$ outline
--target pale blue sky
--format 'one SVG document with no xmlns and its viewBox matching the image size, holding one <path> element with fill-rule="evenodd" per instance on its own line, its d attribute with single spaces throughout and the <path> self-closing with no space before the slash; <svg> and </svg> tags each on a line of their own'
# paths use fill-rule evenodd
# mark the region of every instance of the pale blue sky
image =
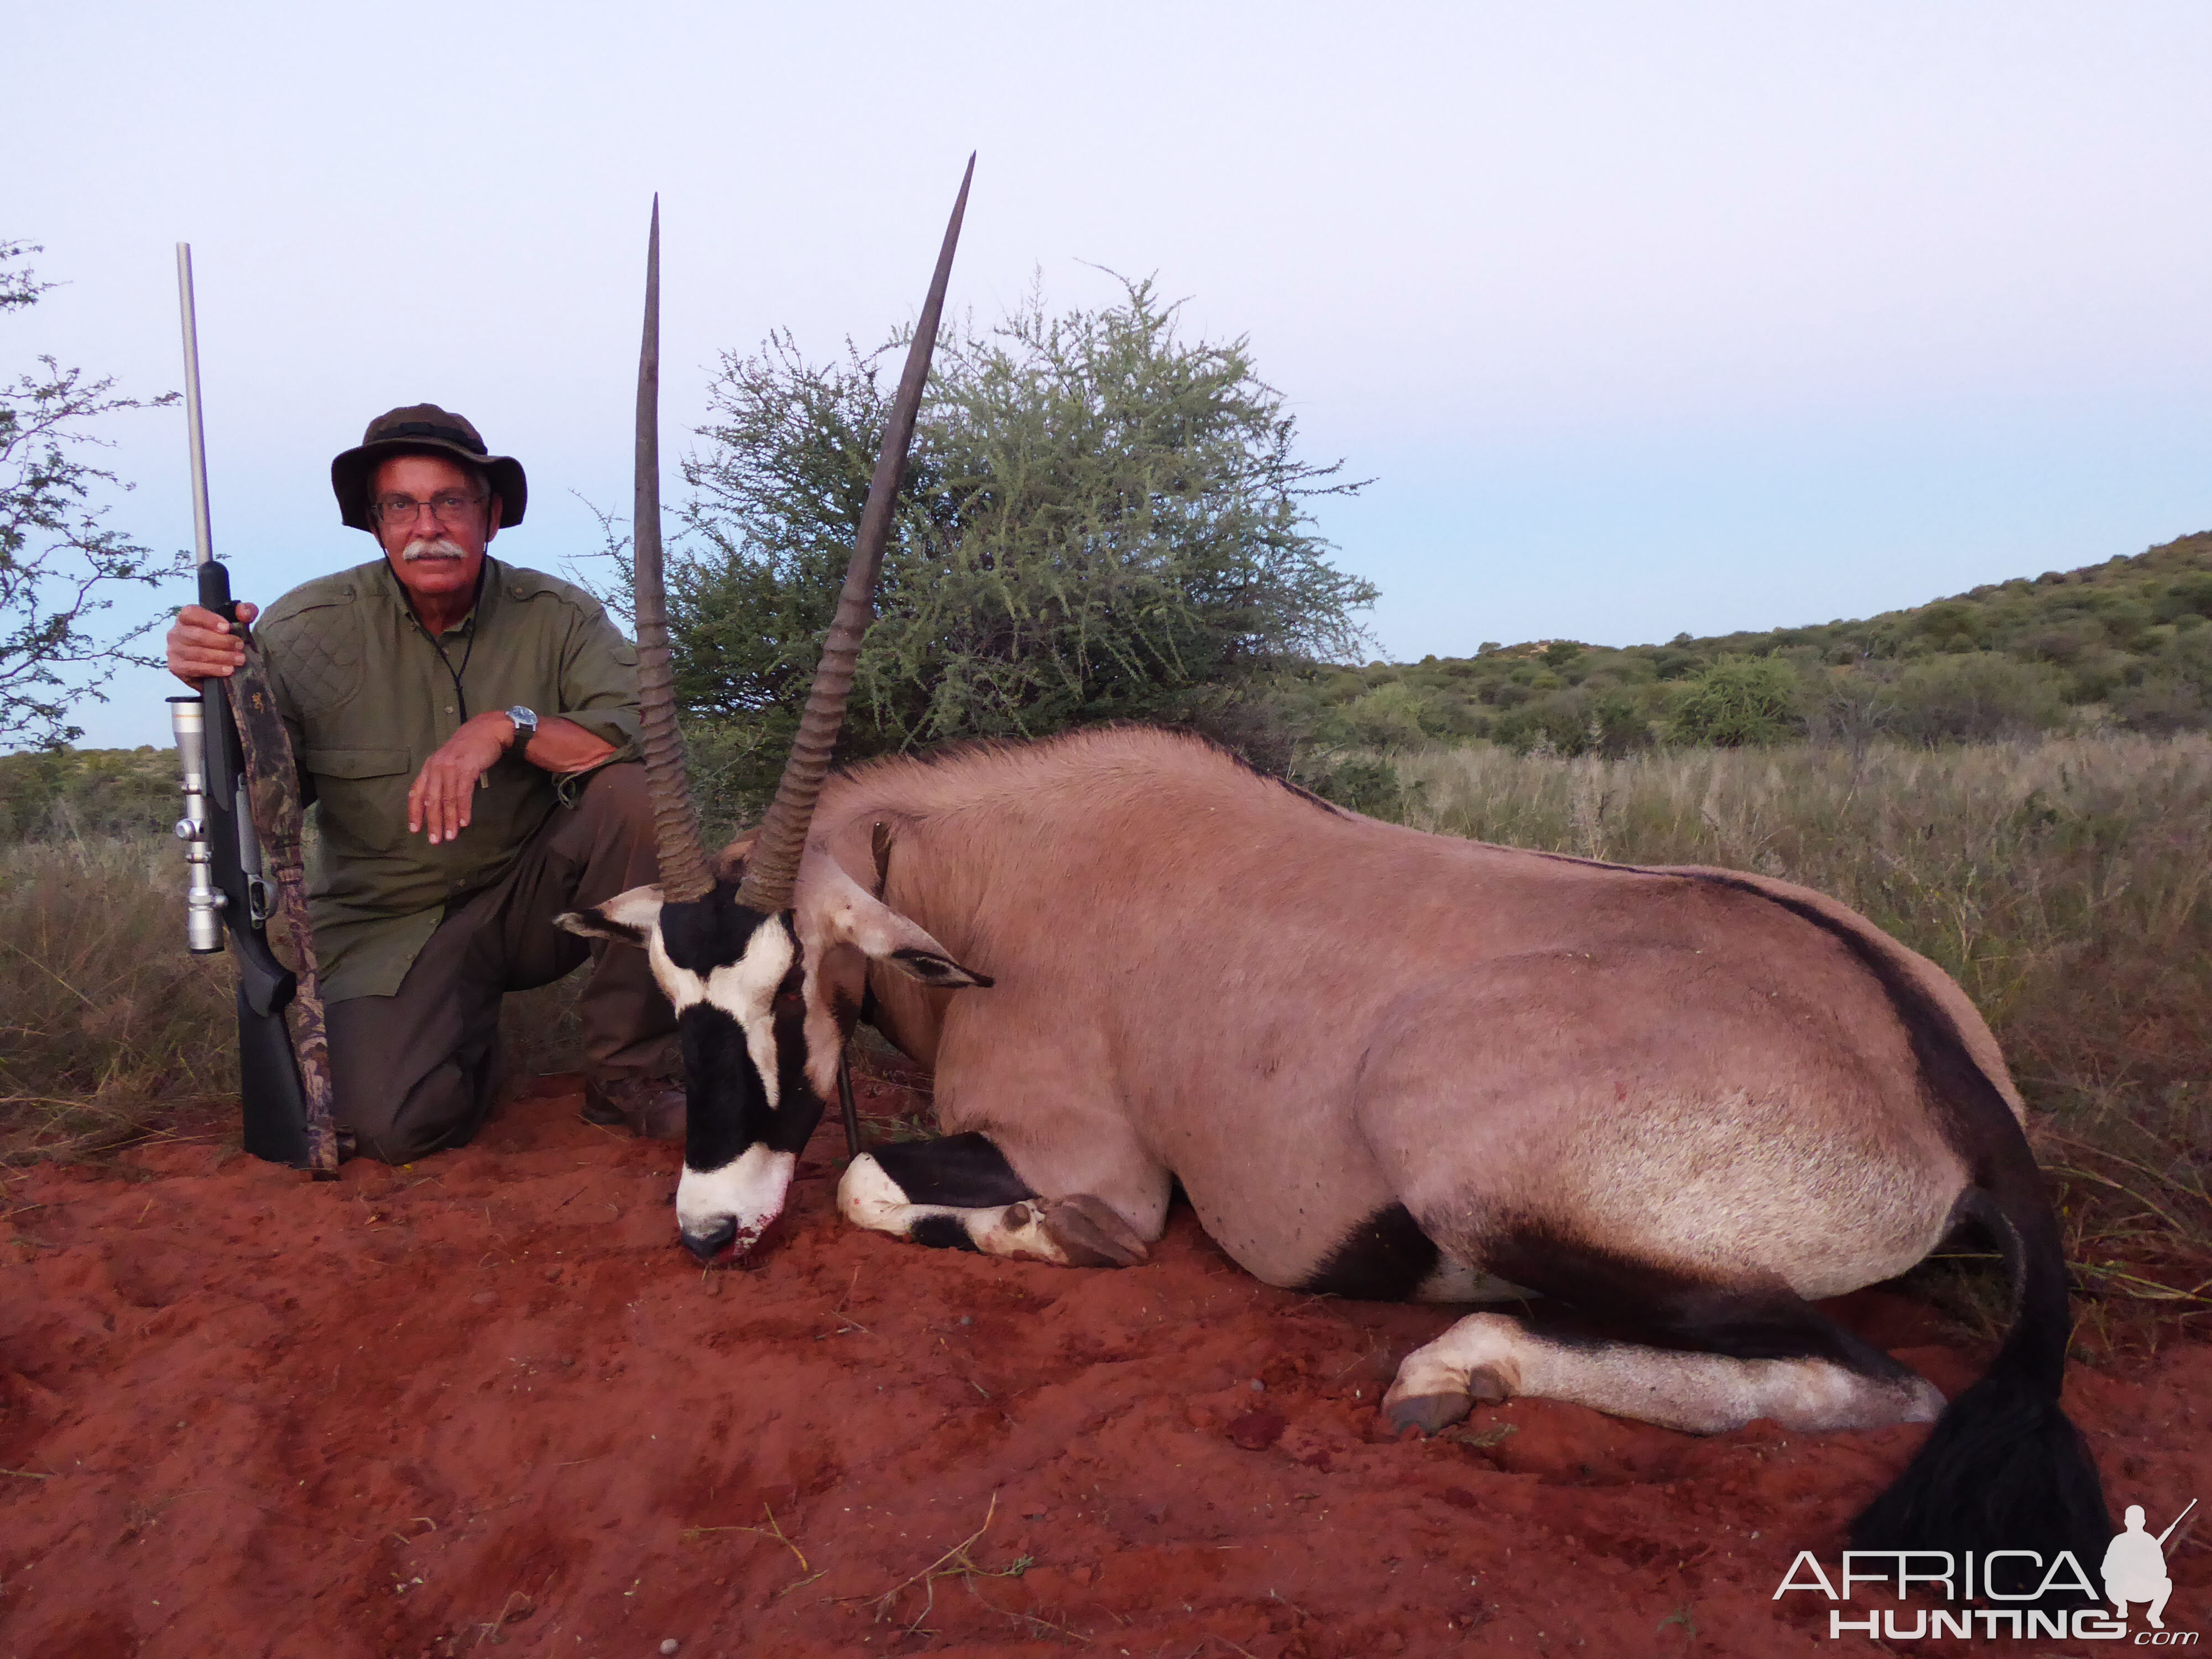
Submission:
<svg viewBox="0 0 2212 1659">
<path fill-rule="evenodd" d="M 377 410 L 426 398 L 461 410 L 531 471 L 532 510 L 499 552 L 551 570 L 593 539 L 583 496 L 624 504 L 644 219 L 655 189 L 665 210 L 666 432 L 696 423 L 713 354 L 787 325 L 817 356 L 909 317 L 965 154 L 981 152 L 952 299 L 988 321 L 1039 272 L 1053 301 L 1091 303 L 1110 291 L 1091 264 L 1158 276 L 1200 331 L 1245 334 L 1301 417 L 1306 451 L 1377 482 L 1324 516 L 1343 564 L 1382 585 L 1372 626 L 1386 655 L 1470 653 L 1480 641 L 1565 636 L 1614 643 L 1867 614 L 1996 579 L 2091 562 L 2212 525 L 2211 10 L 2198 3 L 1674 3 L 1531 7 L 459 5 L 441 14 L 207 4 L 27 8 L 8 24 L 13 155 L 0 232 L 45 243 L 40 270 L 70 285 L 0 328 L 0 369 L 46 349 L 147 392 L 179 385 L 171 244 L 195 243 L 217 545 L 250 598 L 370 556 L 369 540 L 337 526 L 326 465 Z M 139 485 L 117 519 L 158 547 L 190 540 L 181 416 L 119 419 L 114 463 Z M 82 712 L 88 742 L 166 741 L 157 675 Z"/>
</svg>

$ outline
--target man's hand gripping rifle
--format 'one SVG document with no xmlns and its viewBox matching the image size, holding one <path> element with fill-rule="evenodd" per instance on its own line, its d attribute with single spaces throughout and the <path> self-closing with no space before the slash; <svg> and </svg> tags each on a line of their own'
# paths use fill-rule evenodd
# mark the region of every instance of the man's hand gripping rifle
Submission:
<svg viewBox="0 0 2212 1659">
<path fill-rule="evenodd" d="M 199 694 L 168 699 L 182 772 L 186 811 L 176 833 L 187 844 L 187 946 L 197 955 L 223 951 L 226 933 L 235 945 L 244 1149 L 262 1158 L 308 1169 L 319 1179 L 336 1176 L 339 1153 L 323 1012 L 306 906 L 300 778 L 259 651 L 237 616 L 225 567 L 212 556 L 190 250 L 180 243 L 178 251 L 200 605 L 226 620 L 246 644 L 245 662 L 230 675 L 204 679 Z M 270 946 L 267 929 L 276 922 L 298 969 L 288 968 Z"/>
</svg>

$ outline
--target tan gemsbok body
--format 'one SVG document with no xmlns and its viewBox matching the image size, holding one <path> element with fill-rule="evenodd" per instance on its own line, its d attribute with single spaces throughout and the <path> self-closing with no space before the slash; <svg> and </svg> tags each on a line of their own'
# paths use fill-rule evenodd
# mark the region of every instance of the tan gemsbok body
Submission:
<svg viewBox="0 0 2212 1659">
<path fill-rule="evenodd" d="M 1911 1467 L 1856 1522 L 1862 1548 L 2100 1550 L 2111 1530 L 2094 1470 L 2057 1403 L 2070 1320 L 2057 1229 L 2021 1127 L 2021 1103 L 1984 1022 L 1948 976 L 1831 899 L 1775 880 L 1716 870 L 1636 869 L 1428 836 L 1334 809 L 1184 735 L 1124 727 L 828 771 L 906 439 L 895 413 L 848 581 L 798 750 L 762 831 L 708 866 L 690 823 L 673 742 L 647 752 L 665 812 L 661 886 L 628 893 L 568 924 L 645 944 L 679 1013 L 691 1111 L 678 1221 L 695 1252 L 748 1248 L 781 1210 L 797 1154 L 818 1121 L 852 1025 L 865 1017 L 933 1072 L 942 1138 L 856 1157 L 839 1189 L 847 1218 L 913 1241 L 1087 1267 L 1141 1262 L 1179 1183 L 1207 1233 L 1260 1279 L 1319 1293 L 1517 1304 L 1466 1316 L 1405 1359 L 1383 1407 L 1394 1421 L 1434 1432 L 1482 1400 L 1541 1395 L 1692 1431 L 1717 1431 L 1765 1416 L 1807 1431 L 1936 1420 Z M 1954 1402 L 1809 1304 L 1900 1273 L 1969 1223 L 1993 1238 L 2013 1267 L 2020 1311 L 1986 1377 Z M 669 719 L 659 590 L 641 488 L 639 613 L 651 728 Z M 951 233 L 900 397 L 919 397 Z"/>
</svg>

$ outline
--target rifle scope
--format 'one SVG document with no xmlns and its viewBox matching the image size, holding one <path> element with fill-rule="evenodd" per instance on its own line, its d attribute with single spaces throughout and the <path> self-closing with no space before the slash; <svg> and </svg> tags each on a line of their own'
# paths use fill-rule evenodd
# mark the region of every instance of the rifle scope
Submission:
<svg viewBox="0 0 2212 1659">
<path fill-rule="evenodd" d="M 216 954 L 225 949 L 225 933 L 221 912 L 228 902 L 213 880 L 213 855 L 209 836 L 204 709 L 199 696 L 168 697 L 167 701 L 182 775 L 185 815 L 174 825 L 174 834 L 185 843 L 188 878 L 186 898 L 186 934 L 189 951 L 195 954 Z"/>
</svg>

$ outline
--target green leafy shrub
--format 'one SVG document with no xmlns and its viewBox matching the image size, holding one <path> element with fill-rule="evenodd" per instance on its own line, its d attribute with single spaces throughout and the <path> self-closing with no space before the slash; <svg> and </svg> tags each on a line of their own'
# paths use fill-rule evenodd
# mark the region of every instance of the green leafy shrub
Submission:
<svg viewBox="0 0 2212 1659">
<path fill-rule="evenodd" d="M 1650 724 L 1632 697 L 1617 687 L 1562 690 L 1521 704 L 1497 720 L 1490 731 L 1491 738 L 1519 754 L 1540 750 L 1566 757 L 1593 755 L 1619 757 L 1651 744 Z"/>
<path fill-rule="evenodd" d="M 2062 677 L 2045 666 L 1995 653 L 1982 652 L 1929 659 L 1910 665 L 1899 675 L 1893 689 L 1890 730 L 1911 741 L 1930 744 L 1944 741 L 1984 742 L 2024 737 L 2054 729 L 2066 721 Z"/>
<path fill-rule="evenodd" d="M 1797 711 L 1797 678 L 1787 663 L 1774 658 L 1724 658 L 1692 678 L 1671 712 L 1668 730 L 1673 740 L 1726 748 L 1768 744 L 1797 735 L 1802 727 Z"/>
<path fill-rule="evenodd" d="M 1418 799 L 1421 785 L 1404 780 L 1398 767 L 1384 757 L 1356 755 L 1307 765 L 1294 775 L 1293 781 L 1334 804 L 1368 815 L 1396 820 L 1402 819 L 1409 801 Z"/>
<path fill-rule="evenodd" d="M 1190 723 L 1222 708 L 1224 687 L 1264 696 L 1267 677 L 1291 659 L 1346 659 L 1363 639 L 1350 616 L 1373 601 L 1373 586 L 1334 568 L 1311 522 L 1311 499 L 1358 488 L 1295 457 L 1295 422 L 1282 396 L 1260 380 L 1245 342 L 1188 342 L 1147 283 L 1129 283 L 1121 302 L 1095 311 L 1049 314 L 1036 295 L 981 337 L 951 331 L 939 343 L 842 746 L 853 757 L 965 736 L 1038 736 L 1072 725 L 1123 718 Z M 884 353 L 819 368 L 777 336 L 757 356 L 725 356 L 702 454 L 687 465 L 689 533 L 669 580 L 678 697 L 692 714 L 742 719 L 767 734 L 754 793 L 770 784 L 802 704 L 862 510 L 890 392 L 877 377 Z"/>
<path fill-rule="evenodd" d="M 1381 750 L 1415 748 L 1428 740 L 1419 720 L 1419 698 L 1404 684 L 1394 683 L 1376 687 L 1350 703 L 1341 713 L 1340 724 L 1346 737 L 1354 744 Z"/>
<path fill-rule="evenodd" d="M 143 746 L 134 750 L 52 749 L 0 755 L 0 845 L 37 840 L 167 833 L 183 810 L 179 772 L 174 750 Z M 176 869 L 181 892 L 184 865 L 179 853 Z"/>
<path fill-rule="evenodd" d="M 2163 735 L 2212 726 L 2212 629 L 2200 628 L 2177 635 L 2152 663 L 2142 681 L 2116 695 L 2112 709 L 2115 716 L 2131 729 Z"/>
</svg>

